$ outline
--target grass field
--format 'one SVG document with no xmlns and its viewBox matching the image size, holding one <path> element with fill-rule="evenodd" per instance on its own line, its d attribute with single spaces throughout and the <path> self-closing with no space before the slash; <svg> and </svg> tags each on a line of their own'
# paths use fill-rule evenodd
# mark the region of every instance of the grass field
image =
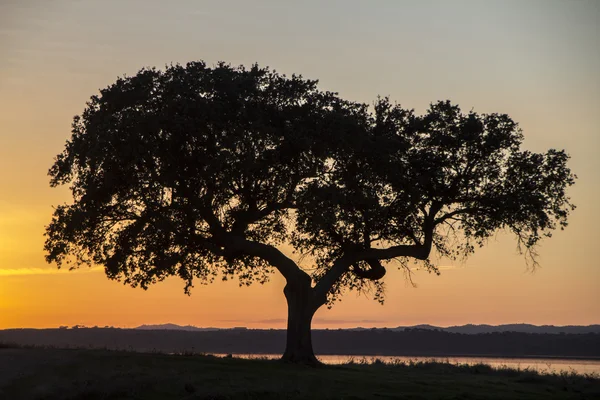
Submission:
<svg viewBox="0 0 600 400">
<path fill-rule="evenodd" d="M 572 374 L 541 375 L 534 371 L 502 369 L 496 370 L 486 365 L 460 366 L 443 363 L 386 364 L 378 362 L 369 365 L 351 364 L 340 366 L 305 367 L 284 364 L 278 361 L 236 359 L 197 355 L 173 355 L 95 350 L 36 348 L 15 348 L 0 345 L 0 399 L 88 399 L 92 400 L 101 399 L 600 399 L 600 380 L 598 376 L 584 376 Z"/>
</svg>

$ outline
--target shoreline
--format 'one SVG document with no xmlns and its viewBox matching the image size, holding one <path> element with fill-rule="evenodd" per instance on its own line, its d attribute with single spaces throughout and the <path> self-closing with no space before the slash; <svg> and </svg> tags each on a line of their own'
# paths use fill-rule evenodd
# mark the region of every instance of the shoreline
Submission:
<svg viewBox="0 0 600 400">
<path fill-rule="evenodd" d="M 392 358 L 396 357 L 401 358 L 411 358 L 411 357 L 432 359 L 455 358 L 478 358 L 501 359 L 527 359 L 531 360 L 535 359 L 546 360 L 571 360 L 592 361 L 596 361 L 600 362 L 600 357 L 594 356 L 573 356 L 545 355 L 541 356 L 537 355 L 509 355 L 487 354 L 483 355 L 477 354 L 453 354 L 419 355 L 415 354 L 403 355 L 393 354 L 395 355 L 379 354 L 346 354 L 318 353 L 320 354 L 315 354 L 317 358 L 321 356 L 354 357 L 387 357 Z M 280 356 L 280 354 L 272 353 L 231 353 L 232 356 Z M 196 353 L 201 354 L 219 356 L 223 356 L 228 355 L 225 353 Z M 171 354 L 179 354 L 177 353 L 168 353 Z"/>
</svg>

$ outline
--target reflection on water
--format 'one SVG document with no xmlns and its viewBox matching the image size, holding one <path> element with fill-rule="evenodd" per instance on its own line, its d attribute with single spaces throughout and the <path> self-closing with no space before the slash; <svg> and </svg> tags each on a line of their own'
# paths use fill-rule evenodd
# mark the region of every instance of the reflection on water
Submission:
<svg viewBox="0 0 600 400">
<path fill-rule="evenodd" d="M 319 360 L 327 364 L 343 364 L 352 361 L 356 363 L 371 363 L 377 359 L 389 363 L 399 362 L 404 363 L 423 361 L 429 361 L 448 362 L 452 364 L 467 364 L 471 365 L 480 363 L 489 365 L 496 368 L 503 367 L 508 367 L 514 369 L 531 369 L 543 373 L 575 372 L 581 374 L 600 374 L 600 359 L 594 360 L 586 360 L 555 358 L 511 358 L 489 357 L 418 357 L 396 356 L 362 356 L 340 355 L 318 355 Z M 261 358 L 276 359 L 282 356 L 279 354 L 234 354 L 234 357 L 253 359 L 251 358 Z M 217 356 L 226 356 L 223 354 L 214 354 Z"/>
</svg>

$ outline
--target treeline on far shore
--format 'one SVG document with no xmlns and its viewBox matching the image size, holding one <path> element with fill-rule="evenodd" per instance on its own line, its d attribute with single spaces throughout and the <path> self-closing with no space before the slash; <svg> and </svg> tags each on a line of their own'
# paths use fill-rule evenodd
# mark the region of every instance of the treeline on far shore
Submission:
<svg viewBox="0 0 600 400">
<path fill-rule="evenodd" d="M 579 334 L 536 334 L 513 332 L 474 334 L 451 333 L 437 330 L 421 329 L 407 329 L 403 331 L 394 331 L 385 329 L 361 330 L 314 330 L 313 335 L 314 350 L 317 354 L 411 356 L 458 356 L 462 355 L 515 357 L 534 356 L 600 358 L 600 334 L 595 333 Z M 76 329 L 18 329 L 0 330 L 0 342 L 26 346 L 49 346 L 65 348 L 103 348 L 142 351 L 212 353 L 237 353 L 274 354 L 281 353 L 285 346 L 286 330 L 269 330 L 235 329 L 199 332 L 168 330 L 149 330 L 106 328 L 80 328 Z"/>
</svg>

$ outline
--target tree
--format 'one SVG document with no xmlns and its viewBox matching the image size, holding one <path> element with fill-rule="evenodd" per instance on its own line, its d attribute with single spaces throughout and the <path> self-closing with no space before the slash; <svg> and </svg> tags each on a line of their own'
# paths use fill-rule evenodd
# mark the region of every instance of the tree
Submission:
<svg viewBox="0 0 600 400">
<path fill-rule="evenodd" d="M 294 75 L 289 77 L 255 65 L 248 69 L 221 63 L 211 68 L 201 61 L 185 65 L 171 65 L 164 70 L 144 69 L 132 77 L 124 77 L 91 98 L 81 116 L 75 116 L 70 140 L 49 171 L 52 187 L 69 183 L 74 202 L 58 206 L 46 231 L 46 261 L 73 267 L 93 264 L 104 265 L 107 276 L 144 289 L 170 275 L 181 276 L 188 294 L 194 282 L 209 283 L 217 277 L 237 276 L 242 284 L 266 281 L 275 269 L 286 279 L 284 293 L 288 303 L 287 345 L 282 359 L 291 362 L 316 363 L 311 341 L 311 319 L 318 308 L 336 301 L 346 289 L 375 289 L 374 297 L 382 302 L 386 265 L 395 260 L 404 269 L 410 259 L 421 260 L 430 271 L 438 272 L 429 259 L 433 248 L 444 257 L 468 256 L 498 229 L 514 232 L 524 252 L 535 261 L 535 246 L 541 238 L 566 225 L 572 205 L 565 191 L 576 179 L 567 166 L 568 157 L 564 151 L 549 150 L 545 155 L 519 150 L 523 137 L 516 123 L 506 115 L 463 113 L 448 101 L 433 104 L 422 117 L 381 97 L 372 106 L 342 100 L 335 93 L 319 91 L 317 82 Z M 310 270 L 280 251 L 282 243 L 312 258 Z"/>
</svg>

